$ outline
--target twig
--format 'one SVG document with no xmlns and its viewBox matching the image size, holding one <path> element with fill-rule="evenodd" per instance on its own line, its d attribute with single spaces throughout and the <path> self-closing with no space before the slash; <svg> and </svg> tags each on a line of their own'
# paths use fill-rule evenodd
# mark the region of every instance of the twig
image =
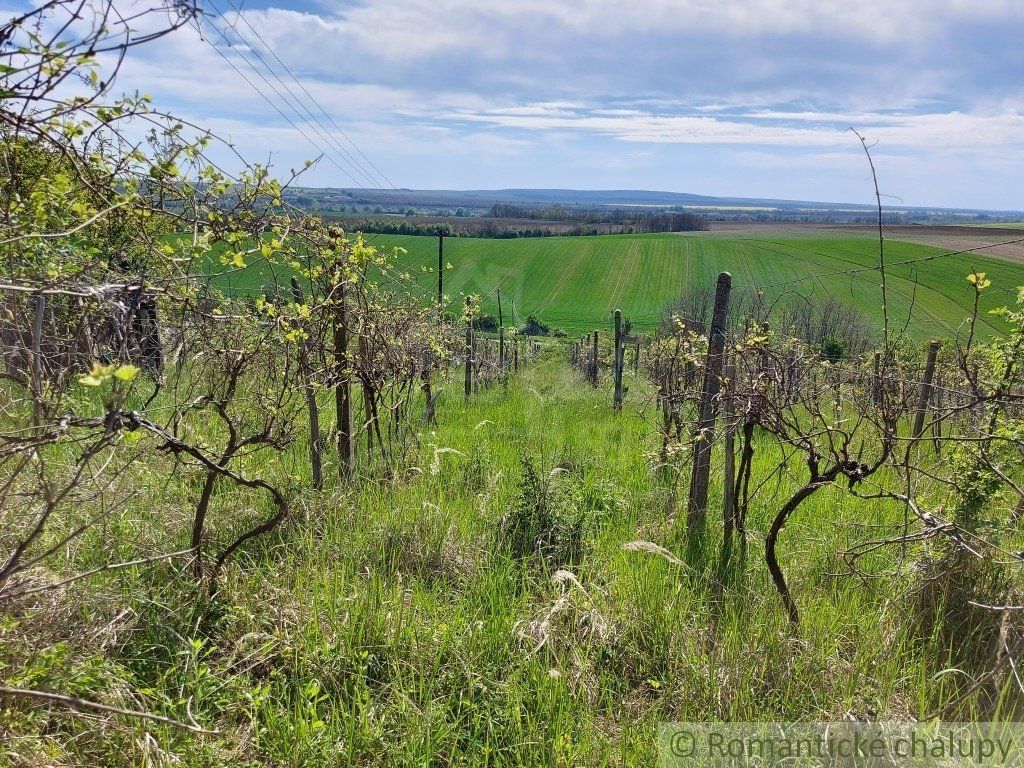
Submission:
<svg viewBox="0 0 1024 768">
<path fill-rule="evenodd" d="M 195 553 L 193 548 L 189 549 L 142 558 L 127 562 L 108 564 L 80 573 L 57 582 L 28 589 L 2 596 L 8 598 L 16 598 L 56 589 L 103 572 L 139 565 L 143 565 Z"/>
<path fill-rule="evenodd" d="M 970 600 L 967 600 L 968 604 L 988 610 L 1001 611 L 1009 611 L 1024 610 L 1024 606 L 1010 605 L 989 605 Z"/>
<path fill-rule="evenodd" d="M 74 697 L 35 690 L 0 687 L 0 695 L 30 698 L 56 702 L 75 708 L 91 709 L 129 717 L 133 717 L 150 720 L 183 729 L 192 732 L 207 735 L 217 735 L 219 731 L 205 729 L 197 725 L 190 724 L 162 716 L 142 711 L 125 709 L 102 704 Z"/>
<path fill-rule="evenodd" d="M 68 230 L 60 232 L 30 233 L 9 238 L 0 241 L 0 246 L 10 244 L 21 240 L 30 239 L 51 239 L 69 236 L 89 226 L 113 211 L 133 201 L 129 199 L 117 203 L 104 210 L 100 211 L 85 221 L 74 227 Z"/>
</svg>

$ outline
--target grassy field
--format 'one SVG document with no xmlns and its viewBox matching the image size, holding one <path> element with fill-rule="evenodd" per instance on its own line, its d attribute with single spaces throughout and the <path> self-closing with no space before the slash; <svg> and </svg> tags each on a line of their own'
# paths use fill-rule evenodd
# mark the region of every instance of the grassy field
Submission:
<svg viewBox="0 0 1024 768">
<path fill-rule="evenodd" d="M 497 290 L 500 286 L 504 310 L 518 324 L 533 312 L 549 324 L 576 334 L 607 326 L 614 308 L 621 308 L 637 329 L 652 329 L 668 304 L 694 284 L 712 286 L 719 271 L 732 272 L 735 290 L 762 288 L 771 297 L 790 290 L 817 297 L 833 296 L 879 322 L 881 315 L 880 277 L 875 270 L 851 275 L 833 274 L 877 265 L 877 243 L 869 236 L 833 238 L 798 236 L 759 237 L 701 233 L 544 238 L 511 240 L 451 239 L 445 241 L 445 261 L 453 266 L 445 274 L 445 293 L 455 301 L 468 292 L 483 295 L 485 311 L 497 314 Z M 890 310 L 894 325 L 902 326 L 911 315 L 911 331 L 920 336 L 948 336 L 961 326 L 974 293 L 964 278 L 975 269 L 987 272 L 994 286 L 983 299 L 989 308 L 1006 303 L 1022 278 L 1019 265 L 975 254 L 899 264 L 943 253 L 939 248 L 889 241 Z M 380 246 L 398 246 L 407 250 L 401 261 L 427 296 L 436 294 L 436 239 L 427 237 L 378 237 L 373 241 Z M 997 320 L 984 318 L 989 331 L 1000 327 Z"/>
<path fill-rule="evenodd" d="M 734 291 L 763 290 L 767 297 L 834 297 L 881 326 L 881 287 L 877 241 L 868 235 L 846 234 L 841 237 L 824 237 L 795 228 L 758 235 L 726 233 L 654 234 L 508 239 L 450 238 L 445 241 L 445 293 L 453 303 L 460 303 L 467 293 L 482 296 L 484 311 L 498 315 L 497 292 L 500 287 L 507 324 L 521 325 L 530 313 L 573 336 L 609 326 L 613 310 L 619 307 L 637 330 L 653 330 L 669 304 L 695 285 L 711 287 L 720 271 L 732 273 Z M 890 295 L 889 302 L 891 326 L 898 330 L 906 326 L 911 336 L 947 338 L 961 329 L 974 295 L 965 275 L 978 270 L 992 279 L 992 288 L 982 296 L 982 320 L 978 330 L 982 337 L 1003 329 L 1001 322 L 983 311 L 1012 302 L 1017 287 L 1024 281 L 1019 264 L 977 253 L 953 256 L 939 247 L 890 240 L 886 245 Z M 437 239 L 432 237 L 369 235 L 374 245 L 383 249 L 400 248 L 406 252 L 398 258 L 398 271 L 407 273 L 425 302 L 436 298 Z M 231 290 L 251 290 L 276 279 L 257 262 L 217 279 L 220 285 Z"/>
<path fill-rule="evenodd" d="M 396 479 L 304 494 L 294 522 L 253 546 L 228 568 L 219 600 L 210 605 L 179 573 L 160 567 L 100 574 L 61 617 L 23 622 L 10 646 L 0 645 L 0 667 L 36 684 L 99 699 L 112 691 L 143 690 L 148 709 L 218 728 L 219 735 L 201 738 L 156 724 L 146 726 L 169 755 L 195 766 L 652 765 L 657 721 L 924 718 L 967 686 L 959 675 L 940 674 L 948 665 L 968 668 L 989 638 L 934 633 L 913 600 L 921 581 L 898 565 L 898 549 L 882 550 L 860 562 L 875 578 L 850 574 L 839 552 L 901 525 L 899 506 L 859 501 L 835 487 L 809 500 L 787 527 L 779 550 L 804 617 L 799 641 L 788 637 L 785 613 L 764 566 L 763 537 L 770 518 L 801 477 L 799 469 L 764 488 L 750 510 L 750 557 L 720 593 L 711 588 L 716 551 L 698 553 L 685 565 L 623 545 L 644 539 L 685 557 L 685 516 L 675 488 L 650 470 L 656 444 L 650 388 L 630 373 L 627 406 L 619 418 L 610 417 L 610 388 L 583 386 L 553 349 L 510 382 L 464 404 L 456 370 L 439 404 L 441 426 L 423 434 Z M 98 731 L 85 722 L 43 710 L 10 713 L 7 748 L 17 755 L 48 755 L 46 764 L 145 765 L 149 749 L 131 722 Z M 531 462 L 559 521 L 555 542 L 571 553 L 570 576 L 555 574 L 538 559 L 509 557 L 500 531 L 537 501 L 525 463 Z M 143 543 L 187 518 L 194 480 L 188 473 L 139 485 L 139 504 L 111 524 Z M 261 513 L 263 500 L 224 490 L 215 497 L 216 526 L 230 530 L 233 518 Z M 307 455 L 300 441 L 270 473 L 309 481 Z M 962 702 L 963 719 L 993 717 L 999 708 L 977 691 Z M 104 561 L 103 547 L 82 547 L 66 567 L 79 570 Z M 756 477 L 770 471 L 780 454 L 769 441 L 758 441 Z M 711 498 L 722 494 L 715 472 Z"/>
</svg>

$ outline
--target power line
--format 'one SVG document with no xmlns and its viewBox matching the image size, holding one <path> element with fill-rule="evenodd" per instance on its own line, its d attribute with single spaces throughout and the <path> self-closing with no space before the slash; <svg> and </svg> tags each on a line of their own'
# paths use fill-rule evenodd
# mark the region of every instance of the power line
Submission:
<svg viewBox="0 0 1024 768">
<path fill-rule="evenodd" d="M 208 38 L 204 36 L 205 40 L 221 58 L 225 60 L 240 77 L 255 91 L 282 117 L 354 184 L 358 188 L 362 188 L 362 184 L 345 168 L 338 162 L 331 150 L 326 150 L 304 130 L 276 104 L 248 77 Z M 253 64 L 250 60 L 240 53 L 239 56 L 276 96 L 282 99 L 286 107 L 295 112 L 299 119 L 303 119 L 301 114 L 275 86 Z M 207 24 L 235 51 L 234 47 L 223 32 L 210 22 Z M 356 166 L 349 164 L 357 173 Z M 316 123 L 316 128 L 320 129 L 319 123 Z"/>
<path fill-rule="evenodd" d="M 293 119 L 283 112 L 277 104 L 272 100 L 259 88 L 214 44 L 207 37 L 203 37 L 211 47 L 273 110 L 285 120 L 317 150 L 333 164 L 348 178 L 358 186 L 356 179 L 345 169 L 340 166 L 331 155 L 327 152 L 296 123 Z M 217 33 L 224 37 L 218 29 Z"/>
<path fill-rule="evenodd" d="M 228 65 L 279 115 L 290 125 L 333 165 L 359 189 L 368 192 L 352 174 L 338 163 L 330 152 L 326 151 L 305 131 L 253 82 L 209 39 L 202 32 L 202 28 L 197 17 L 197 24 L 201 36 Z M 244 55 L 238 54 L 249 67 L 268 87 L 277 96 L 283 98 L 280 93 Z M 217 33 L 232 49 L 237 51 L 223 32 L 214 25 L 208 22 Z M 380 234 L 371 234 L 367 239 L 367 243 L 373 243 Z M 286 99 L 285 104 L 297 114 L 301 121 L 302 117 Z"/>
<path fill-rule="evenodd" d="M 234 24 L 229 21 L 213 0 L 209 0 L 210 5 L 253 55 L 262 66 L 280 86 L 283 92 L 269 82 L 244 53 L 238 50 L 222 31 L 213 24 L 221 37 L 257 74 L 302 120 L 306 119 L 302 114 L 303 110 L 309 117 L 316 132 L 332 147 L 340 152 L 339 157 L 368 183 L 370 187 L 363 187 L 362 183 L 356 182 L 357 186 L 371 194 L 371 188 L 379 184 L 359 162 L 337 141 L 303 101 L 280 76 L 263 57 L 258 49 L 245 38 Z M 384 189 L 384 194 L 392 204 L 398 204 Z M 266 43 L 260 39 L 264 46 L 270 50 Z"/>
<path fill-rule="evenodd" d="M 245 17 L 241 15 L 241 9 L 235 6 L 232 0 L 225 0 L 236 13 L 236 20 L 240 19 L 284 70 L 327 119 L 336 130 L 366 162 L 379 178 L 397 192 L 401 192 L 388 177 L 365 155 L 333 117 L 294 74 L 290 68 L 284 63 L 273 49 Z M 237 27 L 231 23 L 232 28 L 238 33 Z M 244 41 L 244 37 L 239 33 L 239 37 Z M 221 14 L 222 18 L 226 18 Z"/>
</svg>

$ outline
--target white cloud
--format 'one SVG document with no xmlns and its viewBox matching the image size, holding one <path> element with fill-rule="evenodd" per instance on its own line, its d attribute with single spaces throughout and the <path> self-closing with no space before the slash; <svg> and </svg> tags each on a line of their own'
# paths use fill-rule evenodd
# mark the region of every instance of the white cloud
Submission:
<svg viewBox="0 0 1024 768">
<path fill-rule="evenodd" d="M 747 121 L 708 116 L 667 116 L 635 112 L 613 115 L 595 113 L 555 114 L 518 109 L 480 113 L 464 113 L 454 117 L 459 120 L 488 123 L 506 128 L 541 131 L 562 130 L 585 131 L 611 135 L 623 141 L 659 143 L 732 144 L 820 147 L 846 145 L 850 142 L 848 127 L 854 124 L 887 147 L 943 149 L 983 149 L 1024 145 L 1024 115 L 1013 113 L 994 115 L 972 115 L 959 112 L 895 116 L 883 114 L 789 113 L 751 113 Z M 779 125 L 783 119 L 790 124 Z"/>
<path fill-rule="evenodd" d="M 379 0 L 345 8 L 332 17 L 276 8 L 242 11 L 246 20 L 277 47 L 294 51 L 294 40 L 303 40 L 309 52 L 353 51 L 372 52 L 378 56 L 401 59 L 471 50 L 484 59 L 500 58 L 519 45 L 530 45 L 530 36 L 547 39 L 552 32 L 570 33 L 582 41 L 650 33 L 716 34 L 729 36 L 818 35 L 827 38 L 850 38 L 876 43 L 918 43 L 965 22 L 1007 21 L 1024 18 L 1024 4 L 1002 0 L 798 0 L 638 0 L 624 4 L 619 0 L 523 0 L 513 3 L 472 0 Z"/>
<path fill-rule="evenodd" d="M 361 0 L 354 4 L 322 3 L 320 14 L 277 7 L 233 13 L 229 0 L 216 0 L 228 16 L 215 22 L 238 47 L 233 49 L 204 21 L 205 38 L 190 28 L 131 52 L 117 87 L 151 92 L 158 104 L 230 137 L 245 156 L 265 160 L 270 151 L 284 168 L 316 153 L 215 51 L 210 42 L 321 146 L 347 145 L 336 124 L 399 185 L 418 186 L 473 177 L 475 184 L 574 185 L 652 186 L 659 173 L 693 191 L 707 191 L 732 167 L 734 194 L 762 181 L 761 192 L 794 183 L 794 167 L 804 182 L 849 170 L 858 185 L 862 180 L 856 150 L 846 127 L 854 125 L 879 142 L 887 165 L 927 194 L 974 172 L 1000 179 L 990 191 L 979 183 L 975 198 L 1007 194 L 1019 200 L 1019 179 L 1011 178 L 1024 138 L 1024 94 L 1017 80 L 1023 60 L 1017 42 L 1024 31 L 1024 3 L 1019 0 L 682 0 L 520 0 L 514 4 L 473 0 Z M 296 115 L 274 91 L 286 89 L 270 73 L 267 86 L 244 59 L 261 68 L 253 53 L 259 46 L 249 22 L 302 83 L 299 88 L 268 52 L 262 52 L 291 90 L 322 122 L 319 128 L 302 108 Z M 327 161 L 314 172 L 318 183 L 351 183 Z M 842 197 L 823 184 L 790 194 L 804 198 Z M 309 91 L 331 116 L 325 120 L 305 93 Z M 142 0 L 116 0 L 127 7 Z"/>
</svg>

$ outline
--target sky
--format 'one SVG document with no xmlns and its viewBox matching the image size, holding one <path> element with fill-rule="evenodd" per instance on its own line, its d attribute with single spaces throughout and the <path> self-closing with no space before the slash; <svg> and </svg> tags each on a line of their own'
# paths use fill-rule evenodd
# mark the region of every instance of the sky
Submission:
<svg viewBox="0 0 1024 768">
<path fill-rule="evenodd" d="M 310 186 L 388 186 L 436 189 L 558 188 L 663 190 L 713 195 L 871 203 L 873 190 L 861 146 L 849 129 L 853 125 L 871 141 L 882 189 L 891 204 L 1024 210 L 1024 2 L 1016 0 L 578 0 L 203 0 L 207 21 L 133 51 L 118 82 L 120 89 L 149 92 L 156 104 L 229 138 L 244 156 L 286 170 L 325 153 L 301 183 Z M 271 65 L 281 82 L 263 68 L 260 59 Z"/>
</svg>

